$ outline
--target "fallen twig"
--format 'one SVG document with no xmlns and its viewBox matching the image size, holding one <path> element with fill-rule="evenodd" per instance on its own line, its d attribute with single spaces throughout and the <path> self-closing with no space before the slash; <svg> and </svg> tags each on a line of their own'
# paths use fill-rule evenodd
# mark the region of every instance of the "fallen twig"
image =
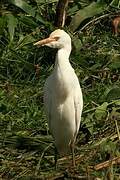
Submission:
<svg viewBox="0 0 120 180">
<path fill-rule="evenodd" d="M 59 173 L 54 173 L 50 175 L 46 176 L 43 175 L 41 176 L 40 177 L 41 180 L 46 180 L 44 179 L 51 180 L 58 180 L 56 179 L 64 178 L 64 173 L 62 172 L 57 172 Z"/>
<path fill-rule="evenodd" d="M 117 122 L 117 120 L 115 120 L 115 122 L 117 133 L 119 141 L 120 141 L 120 133 L 119 128 Z"/>
<path fill-rule="evenodd" d="M 73 175 L 69 175 L 71 176 L 68 176 L 68 178 L 75 179 L 75 180 L 80 179 L 85 180 L 89 178 L 86 176 Z"/>
<path fill-rule="evenodd" d="M 112 159 L 101 163 L 96 165 L 93 167 L 95 170 L 98 170 L 111 166 L 109 165 L 120 164 L 120 157 L 116 157 Z"/>
</svg>

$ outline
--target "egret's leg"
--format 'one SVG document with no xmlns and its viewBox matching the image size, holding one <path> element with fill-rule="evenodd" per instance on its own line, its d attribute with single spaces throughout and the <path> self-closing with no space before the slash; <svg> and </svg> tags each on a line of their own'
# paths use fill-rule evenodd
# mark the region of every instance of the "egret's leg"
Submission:
<svg viewBox="0 0 120 180">
<path fill-rule="evenodd" d="M 73 141 L 70 145 L 71 150 L 72 154 L 72 162 L 74 168 L 75 166 L 75 160 L 74 147 L 74 143 Z"/>
<path fill-rule="evenodd" d="M 55 162 L 55 169 L 57 169 L 57 164 L 58 152 L 56 146 L 55 149 L 55 154 L 54 158 Z"/>
</svg>

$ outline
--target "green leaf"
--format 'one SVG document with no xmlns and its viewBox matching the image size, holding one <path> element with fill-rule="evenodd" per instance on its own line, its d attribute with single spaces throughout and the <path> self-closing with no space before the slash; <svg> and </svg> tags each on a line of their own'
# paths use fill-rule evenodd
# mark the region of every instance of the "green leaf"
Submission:
<svg viewBox="0 0 120 180">
<path fill-rule="evenodd" d="M 111 6 L 119 8 L 120 6 L 120 1 L 118 0 L 113 0 L 110 4 Z"/>
<path fill-rule="evenodd" d="M 119 106 L 120 106 L 120 100 L 119 100 L 114 103 Z"/>
<path fill-rule="evenodd" d="M 97 120 L 101 120 L 105 118 L 107 114 L 107 110 L 106 112 L 108 104 L 107 102 L 104 102 L 101 106 L 97 107 L 95 112 L 95 116 Z"/>
<path fill-rule="evenodd" d="M 120 98 L 120 88 L 118 87 L 114 88 L 112 88 L 107 95 L 107 101 L 110 101 L 115 100 Z"/>
<path fill-rule="evenodd" d="M 6 16 L 1 16 L 0 19 L 0 36 L 4 31 L 4 30 L 6 22 Z"/>
<path fill-rule="evenodd" d="M 77 11 L 79 10 L 77 5 L 74 6 L 68 10 L 68 14 L 71 16 L 72 15 Z"/>
<path fill-rule="evenodd" d="M 119 54 L 115 53 L 117 54 L 112 55 L 112 61 L 109 65 L 109 68 L 112 69 L 116 69 L 120 68 L 120 54 Z"/>
<path fill-rule="evenodd" d="M 95 64 L 89 68 L 91 71 L 94 71 L 101 67 L 101 64 L 99 62 Z"/>
<path fill-rule="evenodd" d="M 33 17 L 37 19 L 35 20 L 37 20 L 43 24 L 47 24 L 45 20 L 33 9 L 31 5 L 30 5 L 26 2 L 22 0 L 11 0 L 11 3 L 20 8 L 28 14 Z"/>
<path fill-rule="evenodd" d="M 21 131 L 19 131 L 15 134 L 18 136 L 22 136 L 25 137 L 23 136 L 27 137 L 29 134 L 29 132 L 25 130 Z"/>
<path fill-rule="evenodd" d="M 26 36 L 21 35 L 17 45 L 17 49 L 19 49 L 26 45 L 35 41 L 36 40 L 32 37 L 31 33 L 30 35 L 26 35 Z"/>
<path fill-rule="evenodd" d="M 79 51 L 82 46 L 82 44 L 81 40 L 77 37 L 74 36 L 72 40 L 74 46 L 76 51 Z"/>
<path fill-rule="evenodd" d="M 107 5 L 104 3 L 96 2 L 92 2 L 91 4 L 84 8 L 78 11 L 74 17 L 73 17 L 69 27 L 71 29 L 69 30 L 75 31 L 79 26 L 85 19 L 90 18 L 96 15 L 101 13 L 106 9 Z"/>
<path fill-rule="evenodd" d="M 6 13 L 7 21 L 8 30 L 10 38 L 10 42 L 12 42 L 13 41 L 15 29 L 17 25 L 17 19 L 10 13 L 8 13 L 7 15 Z"/>
<path fill-rule="evenodd" d="M 29 26 L 30 28 L 34 28 L 38 27 L 38 25 L 33 19 L 33 18 L 23 15 L 20 15 L 20 16 L 19 20 L 25 24 L 25 26 Z"/>
<path fill-rule="evenodd" d="M 94 116 L 93 118 L 94 114 L 93 112 L 92 114 L 88 114 L 86 118 L 84 119 L 84 123 L 86 127 L 90 133 L 91 134 L 93 134 L 94 126 L 94 121 L 93 123 Z"/>
<path fill-rule="evenodd" d="M 117 147 L 116 148 L 116 143 L 111 141 L 112 140 L 105 140 L 107 141 L 102 141 L 104 142 L 100 145 L 100 149 L 103 153 L 107 153 L 105 152 L 112 154 L 110 153 L 115 153 L 115 151 Z"/>
</svg>

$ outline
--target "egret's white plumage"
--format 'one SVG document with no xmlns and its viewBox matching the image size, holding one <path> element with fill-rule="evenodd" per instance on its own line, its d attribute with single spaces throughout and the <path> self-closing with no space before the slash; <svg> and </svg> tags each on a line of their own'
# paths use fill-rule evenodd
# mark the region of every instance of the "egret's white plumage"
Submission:
<svg viewBox="0 0 120 180">
<path fill-rule="evenodd" d="M 64 31 L 60 29 L 56 30 L 50 34 L 49 38 L 37 42 L 35 45 L 45 45 L 53 48 L 57 48 L 58 50 L 56 55 L 55 66 L 53 71 L 51 75 L 47 78 L 44 89 L 44 100 L 46 112 L 48 117 L 48 121 L 49 127 L 51 133 L 54 138 L 57 149 L 60 154 L 65 155 L 69 152 L 70 148 L 70 146 L 74 147 L 74 145 L 79 128 L 80 125 L 81 115 L 83 107 L 83 99 L 81 90 L 79 82 L 77 77 L 69 61 L 69 57 L 71 52 L 71 40 L 70 36 Z"/>
</svg>

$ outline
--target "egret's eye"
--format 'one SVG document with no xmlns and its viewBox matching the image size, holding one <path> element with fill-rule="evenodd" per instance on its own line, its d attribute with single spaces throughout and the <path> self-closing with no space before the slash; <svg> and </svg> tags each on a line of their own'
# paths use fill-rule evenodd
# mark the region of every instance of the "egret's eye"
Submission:
<svg viewBox="0 0 120 180">
<path fill-rule="evenodd" d="M 54 38 L 57 42 L 60 38 L 59 36 L 55 36 Z"/>
</svg>

